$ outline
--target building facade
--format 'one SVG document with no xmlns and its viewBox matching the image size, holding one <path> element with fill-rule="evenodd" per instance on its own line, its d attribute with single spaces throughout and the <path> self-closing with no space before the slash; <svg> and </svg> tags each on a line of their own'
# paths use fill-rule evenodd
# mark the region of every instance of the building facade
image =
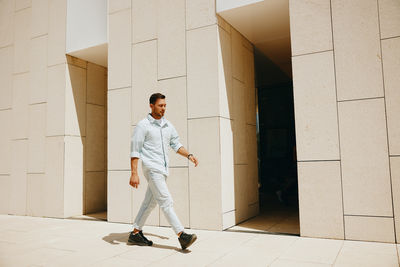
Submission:
<svg viewBox="0 0 400 267">
<path fill-rule="evenodd" d="M 400 0 L 292 0 L 288 1 L 268 0 L 110 0 L 106 1 L 48 0 L 1 0 L 0 8 L 0 214 L 9 214 L 63 218 L 107 210 L 107 221 L 132 223 L 144 196 L 147 181 L 142 177 L 138 190 L 129 186 L 130 170 L 130 139 L 136 123 L 149 112 L 148 99 L 152 92 L 163 92 L 167 98 L 167 117 L 176 126 L 183 145 L 200 160 L 196 168 L 185 159 L 170 152 L 170 175 L 167 180 L 178 216 L 186 228 L 224 230 L 258 214 L 260 205 L 257 148 L 257 114 L 258 110 L 257 86 L 267 71 L 256 71 L 255 56 L 260 53 L 271 60 L 292 81 L 295 122 L 300 232 L 300 236 L 399 243 L 400 233 Z M 157 206 L 147 221 L 148 225 L 168 226 L 167 222 Z"/>
</svg>

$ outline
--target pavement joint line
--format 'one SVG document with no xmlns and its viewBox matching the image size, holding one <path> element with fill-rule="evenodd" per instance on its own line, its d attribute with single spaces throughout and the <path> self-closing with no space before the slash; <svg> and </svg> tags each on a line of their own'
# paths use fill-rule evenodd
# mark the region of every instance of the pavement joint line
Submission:
<svg viewBox="0 0 400 267">
<path fill-rule="evenodd" d="M 332 262 L 332 266 L 334 266 L 343 248 L 344 244 L 344 242 L 342 242 L 342 244 L 335 258 L 333 264 Z"/>
</svg>

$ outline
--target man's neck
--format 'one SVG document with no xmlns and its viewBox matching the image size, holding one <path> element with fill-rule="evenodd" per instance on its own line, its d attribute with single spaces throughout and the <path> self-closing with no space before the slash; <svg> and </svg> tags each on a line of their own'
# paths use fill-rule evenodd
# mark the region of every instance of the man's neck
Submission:
<svg viewBox="0 0 400 267">
<path fill-rule="evenodd" d="M 158 116 L 157 114 L 152 113 L 150 114 L 154 119 L 158 120 L 162 118 L 162 116 Z"/>
</svg>

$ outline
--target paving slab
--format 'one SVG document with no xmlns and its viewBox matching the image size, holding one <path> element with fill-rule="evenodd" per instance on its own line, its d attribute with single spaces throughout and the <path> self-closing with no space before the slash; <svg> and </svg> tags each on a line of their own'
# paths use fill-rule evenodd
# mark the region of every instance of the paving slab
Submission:
<svg viewBox="0 0 400 267">
<path fill-rule="evenodd" d="M 147 247 L 136 246 L 128 243 L 128 237 L 133 228 L 131 224 L 107 222 L 103 220 L 64 219 L 9 215 L 0 215 L 0 266 L 71 266 L 75 267 L 84 266 L 215 266 L 306 266 L 312 267 L 339 266 L 399 266 L 399 245 L 387 243 L 355 241 L 301 237 L 297 236 L 250 232 L 212 231 L 193 229 L 186 229 L 187 233 L 196 233 L 198 240 L 186 250 L 181 250 L 177 237 L 170 227 L 144 226 L 143 231 L 147 238 L 153 241 L 153 246 Z"/>
</svg>

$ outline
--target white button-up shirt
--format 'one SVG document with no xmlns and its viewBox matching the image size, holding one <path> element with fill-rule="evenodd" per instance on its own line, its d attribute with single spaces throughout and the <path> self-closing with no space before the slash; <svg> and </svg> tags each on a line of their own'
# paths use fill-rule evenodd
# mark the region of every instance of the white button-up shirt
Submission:
<svg viewBox="0 0 400 267">
<path fill-rule="evenodd" d="M 168 120 L 163 117 L 158 120 L 154 119 L 149 113 L 146 118 L 138 122 L 133 132 L 131 139 L 131 158 L 134 157 L 140 158 L 144 167 L 151 170 L 160 172 L 168 176 L 169 174 L 168 168 L 169 166 L 168 150 L 170 146 L 176 153 L 182 145 L 179 140 L 179 136 L 174 126 Z"/>
</svg>

